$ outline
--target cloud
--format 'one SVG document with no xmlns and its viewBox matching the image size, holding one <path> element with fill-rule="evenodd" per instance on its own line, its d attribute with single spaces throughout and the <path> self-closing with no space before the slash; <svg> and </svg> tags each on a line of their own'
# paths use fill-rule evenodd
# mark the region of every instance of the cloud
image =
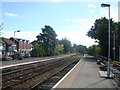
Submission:
<svg viewBox="0 0 120 90">
<path fill-rule="evenodd" d="M 85 45 L 88 47 L 96 43 L 93 41 L 96 41 L 90 38 L 91 37 L 86 36 L 87 32 L 89 31 L 92 26 L 93 24 L 94 26 L 94 23 L 96 19 L 97 18 L 90 18 L 92 19 L 86 18 L 75 18 L 73 19 L 65 19 L 64 22 L 68 23 L 72 23 L 72 25 L 65 26 L 64 29 L 65 30 L 60 30 L 64 32 L 58 32 L 58 38 L 60 39 L 62 37 L 66 37 L 67 38 L 73 43 Z"/>
<path fill-rule="evenodd" d="M 34 30 L 32 31 L 23 31 L 15 33 L 15 37 L 18 38 L 27 39 L 25 40 L 30 40 L 31 43 L 33 40 L 36 40 L 36 36 L 41 32 L 36 32 L 38 31 L 34 32 Z M 6 30 L 5 31 L 4 29 L 3 34 L 2 36 L 6 38 L 14 37 L 14 31 Z"/>
<path fill-rule="evenodd" d="M 79 29 L 83 30 L 84 28 L 85 31 L 91 28 L 91 27 L 94 23 L 96 19 L 97 18 L 90 18 L 92 19 L 84 18 L 80 18 L 76 19 L 69 19 L 63 20 L 67 23 L 69 23 L 69 22 L 74 24 L 70 26 L 65 26 L 66 29 Z"/>
<path fill-rule="evenodd" d="M 77 31 L 72 30 L 70 31 L 61 31 L 57 32 L 58 36 L 57 38 L 60 39 L 65 38 L 65 37 L 70 40 L 72 44 L 77 44 L 77 45 L 81 44 L 87 46 L 88 47 L 96 43 L 93 41 L 96 41 L 86 36 L 86 32 L 83 32 L 79 30 Z"/>
<path fill-rule="evenodd" d="M 19 17 L 19 15 L 12 13 L 10 13 L 6 12 L 5 14 L 6 16 L 15 17 Z"/>
<path fill-rule="evenodd" d="M 97 7 L 93 4 L 88 4 L 88 7 L 91 8 L 95 8 Z"/>
</svg>

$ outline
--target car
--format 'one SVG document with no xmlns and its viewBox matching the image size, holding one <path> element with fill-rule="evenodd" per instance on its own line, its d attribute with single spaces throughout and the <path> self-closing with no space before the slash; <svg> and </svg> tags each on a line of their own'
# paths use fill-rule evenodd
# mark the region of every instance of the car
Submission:
<svg viewBox="0 0 120 90">
<path fill-rule="evenodd" d="M 4 61 L 9 60 L 13 60 L 13 58 L 9 56 L 2 56 L 2 59 L 3 61 L 6 60 Z"/>
</svg>

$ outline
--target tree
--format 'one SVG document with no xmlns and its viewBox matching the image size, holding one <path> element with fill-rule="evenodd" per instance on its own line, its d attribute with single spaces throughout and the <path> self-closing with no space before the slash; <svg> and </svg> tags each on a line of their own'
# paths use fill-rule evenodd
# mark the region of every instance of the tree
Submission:
<svg viewBox="0 0 120 90">
<path fill-rule="evenodd" d="M 64 48 L 64 53 L 67 54 L 65 53 L 70 53 L 71 51 L 72 45 L 71 47 L 71 42 L 65 38 L 59 41 L 60 44 L 63 44 Z"/>
<path fill-rule="evenodd" d="M 98 19 L 97 18 L 94 24 L 94 26 L 92 26 L 92 28 L 88 31 L 87 35 L 92 38 L 98 40 L 96 41 L 100 41 L 98 42 L 101 50 L 100 54 L 106 57 L 108 57 L 108 18 L 107 20 L 104 16 L 104 18 Z M 118 34 L 114 32 L 118 32 L 117 27 L 118 25 L 112 20 L 114 19 L 110 19 L 111 24 L 110 22 L 111 29 L 110 32 L 111 33 L 110 36 L 111 42 L 110 40 L 111 44 L 110 47 L 111 45 L 110 49 L 111 55 L 110 54 L 112 60 L 113 58 L 113 31 L 116 35 L 115 36 L 119 35 Z"/>
<path fill-rule="evenodd" d="M 64 49 L 64 45 L 62 44 L 58 44 L 55 48 L 55 54 L 57 55 L 62 54 Z"/>
<path fill-rule="evenodd" d="M 32 48 L 34 49 L 31 51 L 31 56 L 34 57 L 40 57 L 45 55 L 45 50 L 44 49 L 40 44 L 36 43 L 35 43 Z"/>
<path fill-rule="evenodd" d="M 57 34 L 56 33 L 53 29 L 52 27 L 45 25 L 45 28 L 42 28 L 42 33 L 41 33 L 37 36 L 37 40 L 39 44 L 41 44 L 44 48 L 47 56 L 49 56 L 54 55 L 54 51 L 57 44 L 57 39 L 56 38 Z"/>
<path fill-rule="evenodd" d="M 87 47 L 82 45 L 78 45 L 78 52 L 82 54 L 86 53 L 87 49 Z"/>
<path fill-rule="evenodd" d="M 87 47 L 82 45 L 78 45 L 74 44 L 73 47 L 74 48 L 76 49 L 76 53 L 80 53 L 83 54 L 87 52 Z"/>
<path fill-rule="evenodd" d="M 72 53 L 76 53 L 76 49 L 73 47 L 72 47 L 70 52 Z"/>
<path fill-rule="evenodd" d="M 115 49 L 116 53 L 115 51 L 116 55 L 116 59 L 119 60 L 119 53 L 120 41 L 120 22 L 116 23 L 116 30 L 115 35 L 116 45 Z"/>
<path fill-rule="evenodd" d="M 90 55 L 94 55 L 95 56 L 99 54 L 100 52 L 100 47 L 97 45 L 93 45 L 89 47 L 88 50 L 88 54 Z"/>
<path fill-rule="evenodd" d="M 117 33 L 118 31 L 118 35 L 117 42 L 118 40 L 118 45 L 120 45 L 120 22 L 118 22 L 118 26 L 117 31 L 118 29 Z"/>
</svg>

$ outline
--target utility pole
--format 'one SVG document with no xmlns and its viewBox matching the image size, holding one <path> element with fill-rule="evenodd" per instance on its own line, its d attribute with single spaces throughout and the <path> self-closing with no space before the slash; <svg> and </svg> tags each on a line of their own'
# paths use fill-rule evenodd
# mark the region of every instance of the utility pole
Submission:
<svg viewBox="0 0 120 90">
<path fill-rule="evenodd" d="M 16 42 L 15 43 L 16 38 L 15 40 L 15 34 L 16 32 L 20 32 L 20 30 L 16 30 L 18 31 L 14 31 L 14 44 L 15 42 L 14 51 L 17 47 Z M 14 53 L 14 60 L 16 56 L 15 55 L 15 50 Z"/>
<path fill-rule="evenodd" d="M 108 24 L 108 56 L 107 69 L 107 77 L 109 80 L 110 76 L 110 4 L 101 4 L 101 7 L 107 7 L 108 9 L 108 19 L 109 17 Z"/>
</svg>

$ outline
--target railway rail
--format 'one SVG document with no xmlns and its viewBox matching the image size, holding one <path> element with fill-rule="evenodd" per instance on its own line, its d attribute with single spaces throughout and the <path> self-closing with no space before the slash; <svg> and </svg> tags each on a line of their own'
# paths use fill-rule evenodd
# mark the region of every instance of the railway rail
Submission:
<svg viewBox="0 0 120 90">
<path fill-rule="evenodd" d="M 29 86 L 27 85 L 29 81 L 31 82 L 35 82 L 38 78 L 42 78 L 41 79 L 45 77 L 45 78 L 48 77 L 47 78 L 55 74 L 54 70 L 58 67 L 65 65 L 65 66 L 71 63 L 72 61 L 73 63 L 73 59 L 75 55 L 74 53 L 73 55 L 69 55 L 61 57 L 56 58 L 52 58 L 44 60 L 31 62 L 26 63 L 17 65 L 7 66 L 3 67 L 2 70 L 2 74 L 0 74 L 1 77 L 2 75 L 2 82 L 0 82 L 2 85 L 2 90 L 10 88 L 9 89 L 25 88 L 28 89 L 33 86 L 32 85 L 32 84 Z M 48 74 L 50 76 L 47 76 Z"/>
</svg>

